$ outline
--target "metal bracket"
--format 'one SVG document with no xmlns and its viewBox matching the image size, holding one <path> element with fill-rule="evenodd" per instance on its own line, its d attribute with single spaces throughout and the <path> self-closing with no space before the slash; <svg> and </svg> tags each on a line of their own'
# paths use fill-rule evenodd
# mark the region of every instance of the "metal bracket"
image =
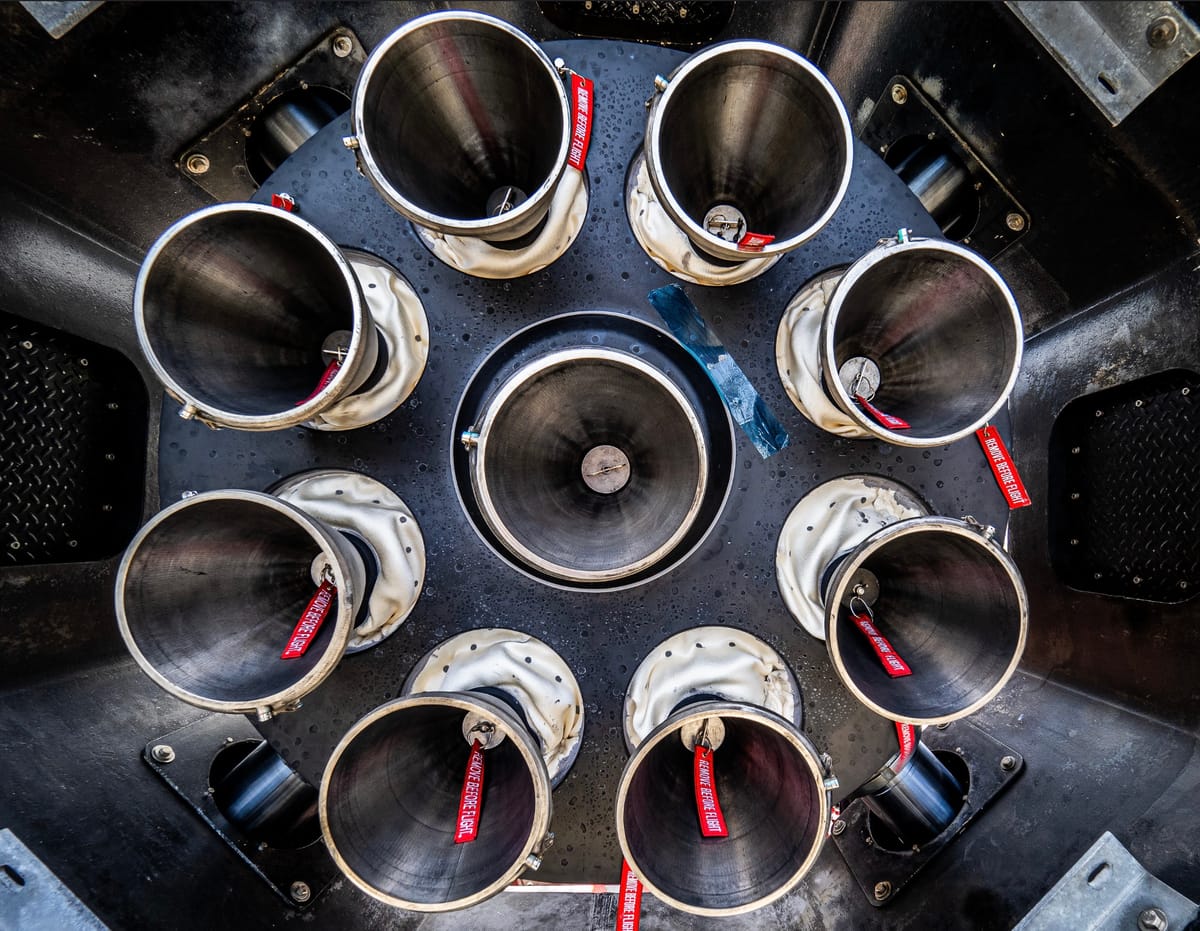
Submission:
<svg viewBox="0 0 1200 931">
<path fill-rule="evenodd" d="M 881 846 L 873 832 L 873 819 L 861 798 L 856 798 L 843 809 L 840 820 L 845 826 L 835 830 L 832 838 L 868 901 L 876 907 L 885 905 L 964 830 L 1023 770 L 1023 758 L 1012 749 L 967 721 L 955 721 L 942 728 L 924 728 L 921 734 L 922 741 L 939 755 L 946 752 L 956 755 L 969 771 L 968 790 L 958 815 L 938 837 L 921 847 L 908 850 L 889 850 Z"/>
<path fill-rule="evenodd" d="M 263 737 L 244 716 L 230 714 L 211 714 L 191 724 L 149 742 L 144 750 L 143 759 L 257 875 L 292 908 L 307 909 L 318 899 L 322 891 L 340 875 L 323 842 L 319 839 L 299 849 L 283 849 L 252 841 L 222 814 L 214 800 L 209 777 L 212 760 L 221 749 L 245 741 L 261 742 Z"/>
<path fill-rule="evenodd" d="M 907 146 L 915 147 L 920 140 L 932 145 L 939 145 L 965 168 L 969 185 L 978 202 L 978 214 L 969 228 L 963 230 L 951 229 L 946 233 L 990 260 L 1013 244 L 1031 227 L 1030 214 L 1000 181 L 966 140 L 943 116 L 918 85 L 904 75 L 896 75 L 889 79 L 859 134 L 862 141 L 882 156 L 893 169 L 898 168 L 895 157 Z"/>
<path fill-rule="evenodd" d="M 1013 931 L 1056 931 L 1067 927 L 1080 931 L 1151 931 L 1155 929 L 1186 929 L 1198 915 L 1197 905 L 1146 871 L 1110 832 L 1105 832 L 1015 927 Z"/>
<path fill-rule="evenodd" d="M 1068 3 L 1039 0 L 1009 0 L 1007 6 L 1115 127 L 1200 49 L 1200 31 L 1175 3 L 1163 0 L 1134 3 L 1116 3 L 1092 0 Z"/>
<path fill-rule="evenodd" d="M 107 928 L 12 831 L 0 828 L 0 927 L 35 931 L 103 931 Z"/>
<path fill-rule="evenodd" d="M 256 119 L 271 102 L 286 92 L 311 86 L 328 88 L 345 95 L 348 99 L 358 75 L 366 59 L 366 52 L 356 35 L 348 28 L 340 26 L 323 36 L 316 44 L 257 91 L 224 121 L 185 147 L 175 162 L 180 173 L 220 201 L 247 201 L 258 189 L 258 184 L 251 175 L 246 160 L 246 143 Z"/>
</svg>

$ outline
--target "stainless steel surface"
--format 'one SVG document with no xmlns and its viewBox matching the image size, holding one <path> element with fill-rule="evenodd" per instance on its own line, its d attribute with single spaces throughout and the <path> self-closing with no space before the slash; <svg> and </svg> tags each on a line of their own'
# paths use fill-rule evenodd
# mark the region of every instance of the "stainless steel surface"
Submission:
<svg viewBox="0 0 1200 931">
<path fill-rule="evenodd" d="M 10 829 L 0 829 L 0 927 L 17 931 L 103 931 L 107 928 Z"/>
<path fill-rule="evenodd" d="M 678 388 L 663 374 L 631 353 L 596 348 L 560 350 L 528 363 L 497 390 L 477 424 L 478 437 L 472 448 L 472 479 L 476 500 L 489 526 L 516 559 L 565 581 L 615 581 L 637 574 L 667 556 L 685 536 L 697 517 L 709 475 L 707 444 L 697 416 Z M 593 448 L 604 445 L 616 446 L 629 461 L 629 481 L 618 491 L 604 493 L 593 490 L 582 476 L 582 463 Z"/>
<path fill-rule="evenodd" d="M 201 420 L 236 429 L 271 430 L 302 424 L 354 391 L 372 373 L 377 353 L 376 329 L 366 314 L 362 292 L 346 257 L 317 227 L 284 210 L 256 204 L 228 204 L 205 208 L 178 221 L 160 237 L 144 259 L 135 289 L 134 314 L 140 346 L 167 391 Z M 330 362 L 320 351 L 327 336 L 338 330 L 352 333 L 344 363 L 326 386 L 314 394 Z"/>
<path fill-rule="evenodd" d="M 653 96 L 647 122 L 645 152 L 652 187 L 670 218 L 701 250 L 721 259 L 735 262 L 785 253 L 815 236 L 838 208 L 850 182 L 853 138 L 847 113 L 835 89 L 819 70 L 795 52 L 769 42 L 737 41 L 714 45 L 688 58 L 668 79 L 665 88 Z M 736 207 L 750 232 L 775 236 L 761 251 L 745 252 L 705 227 L 713 206 Z"/>
<path fill-rule="evenodd" d="M 1115 127 L 1121 122 L 1168 78 L 1200 50 L 1200 30 L 1177 5 L 1169 0 L 1141 0 L 1135 3 L 1116 3 L 1100 0 L 1066 3 L 1041 0 L 1009 0 L 1007 6 Z"/>
<path fill-rule="evenodd" d="M 830 799 L 824 784 L 825 772 L 815 749 L 793 724 L 754 705 L 704 700 L 674 712 L 639 745 L 624 769 L 617 791 L 616 812 L 618 838 L 623 854 L 648 891 L 674 907 L 697 915 L 724 916 L 745 913 L 765 906 L 793 888 L 811 868 L 824 843 L 830 824 Z M 726 838 L 702 838 L 699 827 L 693 780 L 693 754 L 681 743 L 680 731 L 699 720 L 720 717 L 726 735 L 713 760 L 714 778 L 729 834 Z"/>
<path fill-rule="evenodd" d="M 882 716 L 925 726 L 962 718 L 984 706 L 1012 676 L 1023 652 L 1028 624 L 1028 601 L 1025 587 L 1013 561 L 1000 547 L 963 522 L 941 517 L 920 517 L 894 523 L 869 536 L 836 569 L 826 601 L 827 646 L 837 674 L 856 697 Z M 880 595 L 873 608 L 874 624 L 913 671 L 909 677 L 889 678 L 866 637 L 856 628 L 842 603 L 851 580 L 863 565 L 878 576 Z"/>
<path fill-rule="evenodd" d="M 1019 373 L 1023 340 L 1021 317 L 1008 286 L 994 269 L 970 249 L 945 241 L 906 238 L 882 243 L 851 265 L 835 286 L 821 326 L 821 360 L 826 389 L 834 403 L 862 427 L 882 440 L 904 446 L 940 446 L 966 436 L 987 423 L 1005 404 Z M 885 429 L 851 399 L 837 374 L 848 358 L 869 357 L 880 369 L 880 383 L 873 402 L 880 410 L 909 422 L 910 429 Z"/>
<path fill-rule="evenodd" d="M 389 204 L 417 225 L 448 234 L 504 242 L 532 232 L 547 213 L 554 191 L 566 167 L 571 128 L 568 103 L 562 81 L 552 62 L 525 34 L 496 18 L 478 13 L 455 11 L 420 16 L 393 33 L 371 53 L 353 95 L 352 116 L 359 166 Z M 494 216 L 489 214 L 489 197 L 510 185 L 527 194 L 525 201 Z"/>
<path fill-rule="evenodd" d="M 889 849 L 900 851 L 923 845 L 938 836 L 955 818 L 963 804 L 967 787 L 960 784 L 926 744 L 918 741 L 909 760 L 898 772 L 891 773 L 883 787 L 861 797 L 875 819 L 872 831 L 875 842 Z M 883 839 L 884 833 L 880 827 L 887 831 L 887 843 Z"/>
<path fill-rule="evenodd" d="M 1153 909 L 1161 912 L 1168 928 L 1183 931 L 1200 915 L 1197 905 L 1145 870 L 1112 833 L 1106 831 L 1099 839 L 1061 878 L 1015 927 L 1013 931 L 1059 931 L 1065 927 L 1076 931 L 1132 931 L 1139 928 L 1145 911 Z"/>
<path fill-rule="evenodd" d="M 329 850 L 346 876 L 364 892 L 388 904 L 417 911 L 446 911 L 473 905 L 500 891 L 527 868 L 526 858 L 540 851 L 551 820 L 550 782 L 536 740 L 503 702 L 482 694 L 432 692 L 410 695 L 381 706 L 356 723 L 335 749 L 323 777 L 320 799 L 321 825 Z M 462 738 L 462 719 L 471 712 L 487 718 L 508 738 L 484 754 L 484 798 L 476 841 L 454 844 L 459 798 L 470 748 Z"/>
<path fill-rule="evenodd" d="M 116 610 L 122 638 L 143 671 L 161 687 L 183 700 L 207 710 L 242 713 L 288 711 L 331 672 L 343 654 L 366 587 L 362 560 L 347 539 L 293 506 L 261 492 L 209 491 L 183 500 L 159 513 L 135 537 L 122 559 L 116 578 Z M 332 575 L 338 596 L 318 634 L 302 657 L 282 661 L 280 657 L 317 586 L 310 571 L 315 557 L 323 555 Z"/>
</svg>

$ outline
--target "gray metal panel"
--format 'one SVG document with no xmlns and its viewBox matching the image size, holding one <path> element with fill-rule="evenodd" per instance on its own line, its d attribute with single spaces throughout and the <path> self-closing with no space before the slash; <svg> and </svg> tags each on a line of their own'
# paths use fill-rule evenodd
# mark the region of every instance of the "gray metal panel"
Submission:
<svg viewBox="0 0 1200 931">
<path fill-rule="evenodd" d="M 0 829 L 0 928 L 24 931 L 106 931 L 107 927 L 8 829 Z"/>
<path fill-rule="evenodd" d="M 1110 832 L 1106 832 L 1068 871 L 1016 927 L 1013 931 L 1058 931 L 1067 927 L 1079 931 L 1127 931 L 1138 928 L 1184 929 L 1197 915 L 1197 905 L 1146 871 Z M 1157 925 L 1139 918 L 1149 911 L 1158 911 L 1164 921 Z"/>
<path fill-rule="evenodd" d="M 1039 0 L 1011 0 L 1006 4 L 1114 125 L 1118 124 L 1200 49 L 1200 30 L 1170 0 L 1148 0 L 1144 2 L 1066 2 Z"/>
</svg>

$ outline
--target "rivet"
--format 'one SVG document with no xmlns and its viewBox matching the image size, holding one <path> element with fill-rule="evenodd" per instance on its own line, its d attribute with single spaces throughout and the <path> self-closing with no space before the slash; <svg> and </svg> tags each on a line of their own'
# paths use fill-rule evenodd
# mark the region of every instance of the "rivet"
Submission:
<svg viewBox="0 0 1200 931">
<path fill-rule="evenodd" d="M 891 86 L 891 96 L 894 102 L 899 105 L 905 104 L 908 98 L 908 92 L 905 86 L 899 83 L 897 83 Z"/>
<path fill-rule="evenodd" d="M 1015 232 L 1020 232 L 1025 228 L 1026 224 L 1025 218 L 1020 214 L 1016 212 L 1011 212 L 1007 214 L 1005 222 L 1008 228 Z"/>
<path fill-rule="evenodd" d="M 151 748 L 151 756 L 154 761 L 161 764 L 169 764 L 175 760 L 175 752 L 170 745 L 162 744 L 158 744 Z"/>
<path fill-rule="evenodd" d="M 331 47 L 335 56 L 339 58 L 347 58 L 353 51 L 353 41 L 347 35 L 338 35 L 332 40 Z"/>
</svg>

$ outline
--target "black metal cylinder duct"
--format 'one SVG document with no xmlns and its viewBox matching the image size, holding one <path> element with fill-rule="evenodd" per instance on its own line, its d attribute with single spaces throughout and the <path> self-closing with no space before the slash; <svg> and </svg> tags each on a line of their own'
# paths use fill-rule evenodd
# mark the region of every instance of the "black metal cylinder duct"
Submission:
<svg viewBox="0 0 1200 931">
<path fill-rule="evenodd" d="M 652 187 L 670 218 L 701 250 L 721 259 L 735 262 L 790 251 L 816 235 L 837 210 L 849 185 L 854 144 L 848 117 L 836 90 L 819 70 L 795 52 L 767 42 L 737 41 L 715 45 L 690 57 L 669 77 L 652 103 L 647 123 L 645 151 Z M 757 252 L 740 251 L 736 244 L 745 233 L 771 234 L 775 240 Z"/>
<path fill-rule="evenodd" d="M 284 849 L 299 848 L 320 838 L 317 810 L 318 792 L 286 764 L 265 739 L 255 747 L 211 785 L 214 803 L 224 816 L 251 840 Z M 227 753 L 240 749 L 236 745 L 221 751 Z"/>
<path fill-rule="evenodd" d="M 1014 672 L 1024 649 L 1028 620 L 1027 594 L 1019 572 L 1009 556 L 985 534 L 963 522 L 939 517 L 920 517 L 893 523 L 864 540 L 836 569 L 826 600 L 826 643 L 838 676 L 859 699 L 884 717 L 919 724 L 944 723 L 972 713 L 993 698 Z M 853 580 L 862 569 L 878 579 L 878 596 L 871 607 L 872 623 L 911 670 L 911 676 L 890 677 L 867 636 L 854 623 L 850 609 Z"/>
<path fill-rule="evenodd" d="M 995 270 L 977 254 L 954 243 L 930 240 L 902 241 L 878 246 L 854 263 L 837 283 L 823 319 L 821 353 L 825 385 L 834 402 L 863 427 L 888 442 L 910 446 L 941 446 L 984 426 L 1006 402 L 1019 372 L 1023 338 L 1021 319 L 1012 294 Z M 878 367 L 878 388 L 868 400 L 879 410 L 908 422 L 909 429 L 886 429 L 862 409 L 839 373 L 856 359 Z"/>
<path fill-rule="evenodd" d="M 360 166 L 385 199 L 413 223 L 442 233 L 500 241 L 513 240 L 532 231 L 544 217 L 566 166 L 571 127 L 566 94 L 554 65 L 528 37 L 504 21 L 483 14 L 457 11 L 418 17 L 395 32 L 371 53 L 356 86 L 352 109 Z"/>
<path fill-rule="evenodd" d="M 320 797 L 320 817 L 327 846 L 340 868 L 361 890 L 386 903 L 417 911 L 445 911 L 473 905 L 502 890 L 528 866 L 534 866 L 547 834 L 551 808 L 549 778 L 536 740 L 506 704 L 484 694 L 431 692 L 410 695 L 376 709 L 357 723 L 336 748 L 325 770 Z M 471 744 L 464 736 L 472 721 L 493 725 L 490 748 L 484 750 L 483 792 L 476 840 L 455 844 L 457 815 Z"/>
<path fill-rule="evenodd" d="M 742 703 L 702 701 L 679 708 L 635 749 L 618 786 L 616 814 L 619 842 L 630 866 L 650 891 L 673 906 L 695 914 L 720 916 L 744 913 L 767 905 L 795 886 L 813 865 L 829 830 L 830 804 L 822 766 L 813 747 L 791 722 L 760 708 Z M 729 836 L 703 838 L 699 826 L 693 778 L 693 752 L 683 740 L 684 732 L 694 735 L 703 719 L 719 718 L 724 737 L 713 753 L 715 783 Z"/>
<path fill-rule="evenodd" d="M 912 756 L 898 772 L 889 773 L 884 786 L 861 797 L 878 825 L 888 832 L 886 838 L 875 837 L 875 842 L 887 849 L 905 849 L 926 844 L 944 831 L 954 820 L 961 808 L 968 787 L 961 785 L 951 772 L 924 743 L 917 741 Z"/>
<path fill-rule="evenodd" d="M 130 544 L 119 567 L 116 584 L 116 610 L 123 639 L 140 666 L 161 687 L 187 702 L 212 711 L 258 713 L 262 718 L 294 706 L 332 671 L 344 652 L 365 587 L 365 573 L 361 558 L 345 538 L 293 506 L 269 495 L 246 491 L 213 491 L 181 501 L 156 515 Z M 302 657 L 285 660 L 280 658 L 317 588 L 313 569 L 327 571 L 338 591 L 324 622 Z"/>
<path fill-rule="evenodd" d="M 193 213 L 168 229 L 152 247 L 142 265 L 135 292 L 135 320 L 142 349 L 165 388 L 185 406 L 182 413 L 228 427 L 250 430 L 273 430 L 301 424 L 356 390 L 372 372 L 377 358 L 376 328 L 365 312 L 361 291 L 350 265 L 338 248 L 314 226 L 283 210 L 256 204 L 221 204 Z M 329 365 L 340 357 L 341 367 L 319 391 Z"/>
<path fill-rule="evenodd" d="M 488 405 L 472 443 L 472 480 L 479 506 L 492 529 L 516 558 L 556 578 L 571 581 L 612 581 L 634 575 L 657 563 L 676 547 L 696 520 L 709 477 L 708 444 L 699 417 L 679 389 L 664 375 L 632 354 L 597 348 L 560 351 L 534 361 L 510 377 Z"/>
</svg>

